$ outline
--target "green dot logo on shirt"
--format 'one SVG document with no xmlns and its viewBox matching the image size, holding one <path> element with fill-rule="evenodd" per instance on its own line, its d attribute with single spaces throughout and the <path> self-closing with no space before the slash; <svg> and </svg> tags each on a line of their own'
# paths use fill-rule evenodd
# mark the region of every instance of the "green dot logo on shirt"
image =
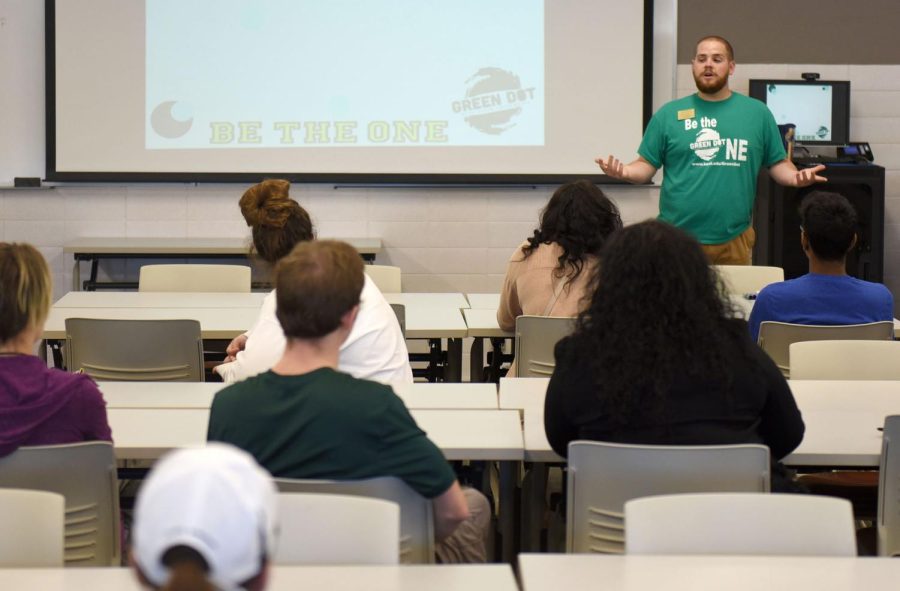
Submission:
<svg viewBox="0 0 900 591">
<path fill-rule="evenodd" d="M 740 166 L 739 162 L 747 162 L 748 141 L 744 139 L 732 138 L 721 138 L 716 128 L 717 122 L 716 118 L 703 117 L 699 119 L 688 119 L 684 121 L 685 131 L 691 131 L 700 128 L 689 147 L 702 162 L 694 162 L 693 166 L 721 165 L 728 166 Z M 725 153 L 723 161 L 713 162 L 724 145 Z"/>
</svg>

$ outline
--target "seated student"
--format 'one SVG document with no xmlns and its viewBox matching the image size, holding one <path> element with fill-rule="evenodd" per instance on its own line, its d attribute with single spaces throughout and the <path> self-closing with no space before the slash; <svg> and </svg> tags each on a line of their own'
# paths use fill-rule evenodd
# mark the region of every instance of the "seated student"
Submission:
<svg viewBox="0 0 900 591">
<path fill-rule="evenodd" d="M 446 562 L 485 561 L 484 537 L 490 517 L 486 499 L 475 490 L 462 490 L 441 452 L 418 427 L 405 406 L 389 387 L 337 371 L 340 345 L 352 331 L 359 311 L 364 279 L 362 260 L 350 245 L 335 241 L 303 242 L 279 262 L 275 272 L 278 318 L 288 339 L 283 355 L 270 371 L 219 391 L 211 407 L 208 440 L 229 442 L 248 451 L 276 477 L 354 480 L 385 476 L 397 476 L 422 495 L 433 500 L 438 559 Z"/>
<path fill-rule="evenodd" d="M 541 214 L 540 224 L 531 237 L 518 247 L 510 259 L 503 285 L 497 316 L 499 326 L 506 331 L 514 331 L 517 316 L 528 315 L 568 317 L 577 315 L 584 307 L 584 298 L 601 249 L 609 235 L 623 226 L 617 206 L 597 187 L 585 179 L 561 185 L 554 193 Z M 510 368 L 509 375 L 515 375 L 515 364 Z"/>
<path fill-rule="evenodd" d="M 800 242 L 809 262 L 809 273 L 795 279 L 768 285 L 758 294 L 749 319 L 751 338 L 757 342 L 761 321 L 774 321 L 812 325 L 839 325 L 868 323 L 893 319 L 893 297 L 885 285 L 865 281 L 846 275 L 846 256 L 857 244 L 857 216 L 853 207 L 845 197 L 835 192 L 815 191 L 806 196 L 800 205 L 801 227 Z"/>
<path fill-rule="evenodd" d="M 360 311 L 352 332 L 341 347 L 339 366 L 341 370 L 361 379 L 369 379 L 387 384 L 404 384 L 413 382 L 407 347 L 396 316 L 389 304 L 372 280 L 366 275 L 360 303 Z M 251 228 L 255 250 L 262 259 L 272 265 L 289 253 L 297 243 L 315 239 L 314 230 L 308 213 L 295 201 L 289 197 L 290 182 L 283 180 L 266 180 L 248 189 L 240 199 L 240 206 L 244 219 Z M 228 347 L 226 362 L 214 370 L 228 383 L 242 380 L 270 369 L 281 356 L 285 346 L 285 337 L 275 315 L 275 291 L 266 297 L 255 325 L 246 333 L 235 338 Z"/>
<path fill-rule="evenodd" d="M 139 491 L 136 504 L 130 560 L 142 585 L 155 589 L 189 591 L 239 589 L 259 591 L 266 587 L 269 560 L 276 548 L 277 516 L 277 491 L 271 476 L 255 462 L 249 454 L 226 444 L 210 444 L 205 447 L 173 451 L 156 464 Z"/>
<path fill-rule="evenodd" d="M 48 267 L 41 254 L 32 245 L 2 242 L 0 246 L 0 456 L 6 456 L 22 446 L 60 444 L 94 440 L 112 441 L 107 418 L 105 402 L 95 383 L 86 375 L 68 373 L 47 367 L 47 363 L 35 355 L 35 345 L 40 340 L 51 303 L 52 289 Z"/>
<path fill-rule="evenodd" d="M 603 262 L 589 307 L 578 318 L 575 333 L 556 344 L 556 366 L 546 394 L 544 422 L 549 444 L 565 458 L 569 441 L 584 439 L 621 443 L 671 445 L 697 445 L 758 443 L 768 445 L 774 461 L 784 457 L 801 443 L 805 427 L 789 387 L 775 364 L 748 336 L 745 321 L 733 317 L 728 298 L 698 242 L 683 231 L 655 219 L 630 226 L 611 236 L 602 253 Z M 791 485 L 777 464 L 772 484 L 774 490 L 790 489 Z"/>
</svg>

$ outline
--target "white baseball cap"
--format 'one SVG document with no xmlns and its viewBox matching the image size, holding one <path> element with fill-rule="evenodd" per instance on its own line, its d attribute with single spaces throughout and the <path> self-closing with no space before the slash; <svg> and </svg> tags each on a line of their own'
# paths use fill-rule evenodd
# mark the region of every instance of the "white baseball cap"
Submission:
<svg viewBox="0 0 900 591">
<path fill-rule="evenodd" d="M 182 545 L 190 547 L 203 556 L 209 566 L 208 579 L 222 591 L 234 589 L 259 573 L 265 557 L 274 556 L 277 531 L 277 491 L 270 474 L 257 464 L 251 455 L 233 446 L 221 443 L 210 443 L 204 447 L 178 450 L 168 454 L 155 466 L 139 491 L 135 509 L 132 552 L 135 561 L 146 578 L 155 586 L 162 586 L 168 579 L 170 569 L 161 562 L 164 555 L 172 546 Z"/>
</svg>

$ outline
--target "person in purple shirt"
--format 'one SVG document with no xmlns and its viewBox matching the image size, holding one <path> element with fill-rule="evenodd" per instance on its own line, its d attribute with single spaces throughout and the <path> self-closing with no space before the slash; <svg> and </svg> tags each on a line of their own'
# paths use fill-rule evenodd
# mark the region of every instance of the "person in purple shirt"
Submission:
<svg viewBox="0 0 900 591">
<path fill-rule="evenodd" d="M 41 254 L 32 245 L 0 242 L 0 458 L 23 446 L 58 444 L 95 440 L 112 441 L 105 403 L 97 386 L 87 375 L 68 373 L 47 367 L 45 362 L 34 354 L 36 343 L 40 338 L 51 303 L 52 289 L 48 268 Z"/>
<path fill-rule="evenodd" d="M 857 245 L 857 215 L 853 207 L 845 197 L 835 192 L 815 191 L 805 197 L 800 206 L 801 228 L 800 243 L 809 261 L 809 273 L 798 278 L 766 286 L 758 294 L 749 318 L 749 326 L 752 339 L 758 341 L 760 325 L 763 321 L 775 321 L 808 325 L 844 325 L 893 320 L 893 296 L 884 285 L 850 277 L 845 270 L 847 253 Z"/>
</svg>

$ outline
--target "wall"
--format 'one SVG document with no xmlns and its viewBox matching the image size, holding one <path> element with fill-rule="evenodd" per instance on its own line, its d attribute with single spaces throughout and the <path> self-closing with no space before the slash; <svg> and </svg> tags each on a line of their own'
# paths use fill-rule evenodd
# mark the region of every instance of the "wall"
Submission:
<svg viewBox="0 0 900 591">
<path fill-rule="evenodd" d="M 498 292 L 508 258 L 516 246 L 532 233 L 539 211 L 554 188 L 368 188 L 335 189 L 329 185 L 295 185 L 291 194 L 312 214 L 321 236 L 380 237 L 386 249 L 377 262 L 402 266 L 406 291 Z M 0 189 L 0 240 L 30 241 L 40 248 L 52 266 L 57 298 L 70 289 L 73 259 L 62 254 L 63 245 L 73 237 L 137 237 L 248 236 L 236 202 L 245 187 L 241 185 L 70 185 L 48 190 Z M 4 127 L 0 129 L 0 185 L 11 184 L 13 176 L 40 176 L 44 175 L 43 64 L 43 2 L 39 0 L 0 0 L 0 54 L 17 57 L 0 61 L 0 111 Z M 609 190 L 629 222 L 651 217 L 657 213 L 657 188 L 617 187 Z M 669 48 L 660 45 L 657 52 L 668 64 L 661 68 L 656 98 L 660 102 L 670 98 L 674 89 L 674 30 L 663 28 L 656 38 L 669 41 Z M 104 263 L 100 275 L 118 277 L 131 267 Z M 675 14 L 675 0 L 658 0 L 659 10 L 670 16 Z M 82 278 L 89 270 L 83 263 Z"/>
<path fill-rule="evenodd" d="M 532 230 L 536 217 L 553 188 L 521 189 L 434 189 L 360 188 L 336 190 L 328 185 L 295 186 L 294 195 L 313 215 L 323 236 L 381 236 L 387 249 L 379 261 L 402 266 L 406 290 L 413 291 L 497 291 L 510 253 Z M 733 87 L 745 93 L 749 77 L 796 77 L 803 71 L 818 71 L 825 77 L 852 80 L 853 137 L 871 142 L 878 162 L 887 168 L 885 280 L 895 294 L 900 292 L 900 64 L 888 46 L 894 37 L 872 39 L 863 33 L 837 43 L 838 34 L 821 35 L 821 29 L 805 28 L 811 15 L 797 13 L 798 4 L 765 0 L 753 14 L 738 0 L 682 0 L 677 11 L 677 28 L 683 41 L 678 47 L 679 63 L 687 63 L 696 37 L 708 31 L 740 36 L 739 61 Z M 71 238 L 82 236 L 222 236 L 247 235 L 236 205 L 242 186 L 228 185 L 68 186 L 51 190 L 0 190 L 0 240 L 28 240 L 39 245 L 52 264 L 57 296 L 70 288 L 72 259 L 62 255 L 62 245 Z M 0 54 L 16 58 L 0 60 L 0 124 L 0 185 L 11 183 L 12 177 L 43 175 L 43 3 L 38 0 L 0 0 Z M 770 23 L 790 20 L 792 34 L 821 49 L 829 44 L 845 48 L 844 53 L 819 52 L 838 62 L 845 54 L 861 61 L 828 66 L 796 63 L 792 50 L 782 50 L 786 40 L 770 33 Z M 653 216 L 657 210 L 657 188 L 613 187 L 607 189 L 629 222 Z M 878 9 L 854 12 L 851 33 L 859 20 L 876 28 L 897 20 L 892 0 L 872 0 L 866 3 Z M 816 4 L 815 13 L 827 15 L 834 27 L 844 27 L 844 2 L 830 0 Z M 658 1 L 661 18 L 656 31 L 674 30 L 672 2 Z M 688 66 L 677 68 L 678 96 L 694 91 Z M 873 44 L 884 49 L 885 61 L 875 62 L 852 48 Z M 672 76 L 661 66 L 656 79 L 658 88 L 665 88 Z M 766 64 L 761 52 L 770 50 L 778 52 L 780 62 Z M 123 266 L 108 268 L 115 276 L 125 270 Z M 603 150 L 602 141 L 597 141 L 598 156 Z"/>
</svg>

